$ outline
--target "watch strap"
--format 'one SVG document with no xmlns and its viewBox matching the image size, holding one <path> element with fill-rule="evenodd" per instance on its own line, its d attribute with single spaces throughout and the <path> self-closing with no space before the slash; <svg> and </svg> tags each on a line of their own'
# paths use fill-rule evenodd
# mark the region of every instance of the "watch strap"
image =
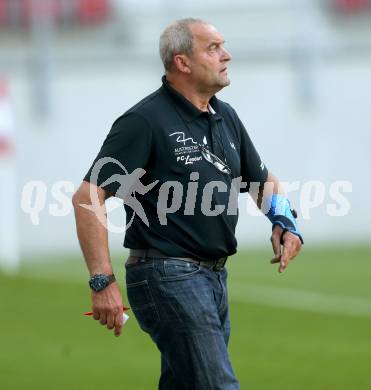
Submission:
<svg viewBox="0 0 371 390">
<path fill-rule="evenodd" d="M 108 284 L 106 285 L 108 285 L 116 281 L 115 275 L 113 274 L 109 275 L 107 275 L 108 280 Z"/>
</svg>

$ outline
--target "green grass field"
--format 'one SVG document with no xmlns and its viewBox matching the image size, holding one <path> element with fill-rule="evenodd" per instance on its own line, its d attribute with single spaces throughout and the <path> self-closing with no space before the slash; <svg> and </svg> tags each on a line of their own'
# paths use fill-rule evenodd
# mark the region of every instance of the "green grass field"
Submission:
<svg viewBox="0 0 371 390">
<path fill-rule="evenodd" d="M 371 247 L 350 247 L 337 249 L 320 248 L 316 249 L 304 248 L 303 252 L 289 267 L 284 274 L 278 274 L 277 267 L 269 264 L 270 250 L 243 252 L 229 260 L 229 283 L 232 331 L 230 350 L 231 358 L 242 389 L 349 390 L 371 389 Z M 57 259 L 48 263 L 25 262 L 17 276 L 7 276 L 0 273 L 0 303 L 1 321 L 0 344 L 0 389 L 122 389 L 145 390 L 156 389 L 159 370 L 159 354 L 147 335 L 141 332 L 133 316 L 126 325 L 120 338 L 114 338 L 113 333 L 81 314 L 90 308 L 90 294 L 86 284 L 87 274 L 81 258 Z M 116 259 L 114 263 L 119 279 L 123 281 L 122 261 Z"/>
</svg>

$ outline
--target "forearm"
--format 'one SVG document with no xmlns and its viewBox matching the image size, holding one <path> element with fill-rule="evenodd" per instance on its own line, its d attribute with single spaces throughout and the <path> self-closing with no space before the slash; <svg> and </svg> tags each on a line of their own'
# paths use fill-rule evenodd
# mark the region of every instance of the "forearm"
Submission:
<svg viewBox="0 0 371 390">
<path fill-rule="evenodd" d="M 267 186 L 270 187 L 273 194 L 278 194 L 285 195 L 285 192 L 283 187 L 279 181 L 277 177 L 276 177 L 270 172 L 268 172 L 267 183 L 271 183 Z"/>
<path fill-rule="evenodd" d="M 267 179 L 265 183 L 260 185 L 259 190 L 257 195 L 255 192 L 255 195 L 250 193 L 251 196 L 254 201 L 259 209 L 263 212 L 269 210 L 271 202 L 272 195 L 275 194 L 286 195 L 283 187 L 280 183 L 277 177 L 276 177 L 270 172 L 268 172 Z"/>
<path fill-rule="evenodd" d="M 108 235 L 106 227 L 106 211 L 104 201 L 106 200 L 101 195 L 99 198 L 99 207 L 96 205 L 93 209 L 90 195 L 86 196 L 86 191 L 82 193 L 77 192 L 74 197 L 73 202 L 76 222 L 77 234 L 82 251 L 88 268 L 91 275 L 98 274 L 112 274 L 112 267 L 110 259 L 108 243 Z M 91 206 L 89 210 L 81 205 L 86 205 Z"/>
</svg>

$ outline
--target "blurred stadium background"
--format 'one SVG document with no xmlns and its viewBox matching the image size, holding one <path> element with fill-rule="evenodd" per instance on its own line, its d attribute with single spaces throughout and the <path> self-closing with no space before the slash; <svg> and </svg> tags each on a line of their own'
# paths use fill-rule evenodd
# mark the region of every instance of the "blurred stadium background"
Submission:
<svg viewBox="0 0 371 390">
<path fill-rule="evenodd" d="M 229 72 L 232 84 L 219 95 L 237 109 L 267 166 L 283 181 L 300 186 L 289 194 L 299 213 L 299 223 L 307 241 L 301 256 L 281 275 L 270 265 L 269 226 L 264 217 L 252 216 L 251 203 L 247 212 L 247 199 L 242 196 L 238 234 L 240 253 L 229 261 L 232 326 L 231 355 L 243 389 L 371 389 L 371 343 L 370 339 L 371 299 L 371 214 L 368 197 L 370 192 L 371 98 L 371 0 L 236 0 L 224 1 L 116 0 L 0 0 L 0 382 L 3 389 L 91 389 L 100 388 L 155 389 L 160 357 L 132 317 L 119 340 L 81 315 L 90 305 L 86 272 L 76 238 L 71 199 L 115 118 L 160 85 L 162 68 L 158 54 L 158 38 L 164 27 L 172 20 L 187 16 L 200 17 L 214 24 L 226 39 L 226 46 L 233 56 Z M 126 252 L 121 246 L 123 234 L 110 234 L 112 256 L 116 271 L 123 281 L 123 262 Z M 124 212 L 117 207 L 110 216 L 117 226 L 123 222 Z M 334 182 L 348 182 L 338 189 L 346 199 L 335 197 Z"/>
</svg>

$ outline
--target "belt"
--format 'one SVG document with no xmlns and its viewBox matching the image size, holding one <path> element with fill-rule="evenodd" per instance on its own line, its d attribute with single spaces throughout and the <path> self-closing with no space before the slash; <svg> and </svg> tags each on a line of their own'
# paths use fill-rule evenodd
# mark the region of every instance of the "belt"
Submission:
<svg viewBox="0 0 371 390">
<path fill-rule="evenodd" d="M 227 256 L 214 260 L 200 260 L 192 258 L 186 257 L 182 257 L 168 256 L 164 254 L 160 251 L 153 248 L 147 249 L 130 249 L 129 257 L 125 264 L 131 265 L 139 263 L 140 259 L 160 257 L 163 258 L 170 258 L 180 260 L 197 264 L 214 270 L 215 271 L 219 271 L 224 268 L 226 262 L 228 257 Z"/>
</svg>

